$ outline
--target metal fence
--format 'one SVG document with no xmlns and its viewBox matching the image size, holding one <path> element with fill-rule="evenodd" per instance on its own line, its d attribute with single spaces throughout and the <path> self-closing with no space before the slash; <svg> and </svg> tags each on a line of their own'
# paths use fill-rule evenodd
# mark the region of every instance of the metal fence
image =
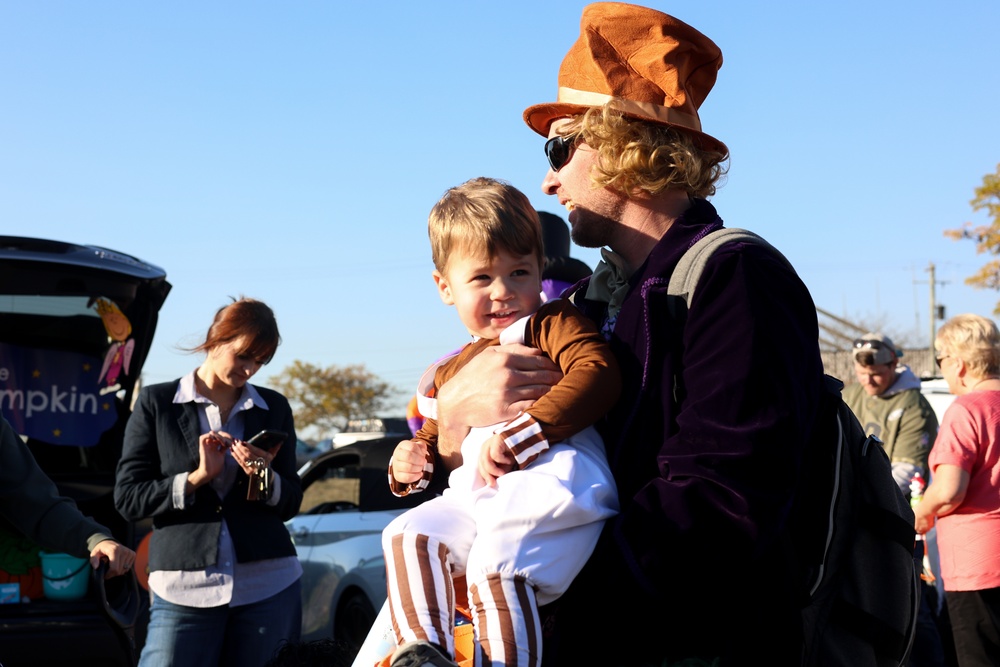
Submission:
<svg viewBox="0 0 1000 667">
<path fill-rule="evenodd" d="M 851 350 L 821 351 L 825 373 L 841 380 L 847 385 L 856 382 L 853 359 Z M 923 379 L 940 377 L 935 362 L 933 351 L 925 348 L 924 349 L 904 350 L 904 354 L 900 361 L 909 367 L 914 374 Z"/>
</svg>

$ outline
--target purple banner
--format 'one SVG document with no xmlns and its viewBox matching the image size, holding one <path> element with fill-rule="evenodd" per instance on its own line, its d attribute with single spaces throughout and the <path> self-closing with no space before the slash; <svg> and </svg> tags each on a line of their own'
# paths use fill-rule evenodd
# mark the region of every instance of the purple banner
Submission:
<svg viewBox="0 0 1000 667">
<path fill-rule="evenodd" d="M 89 447 L 97 444 L 102 433 L 114 425 L 118 418 L 114 394 L 101 395 L 99 379 L 102 365 L 101 359 L 73 352 L 36 349 L 0 343 L 0 410 L 16 431 L 29 437 L 51 444 Z"/>
</svg>

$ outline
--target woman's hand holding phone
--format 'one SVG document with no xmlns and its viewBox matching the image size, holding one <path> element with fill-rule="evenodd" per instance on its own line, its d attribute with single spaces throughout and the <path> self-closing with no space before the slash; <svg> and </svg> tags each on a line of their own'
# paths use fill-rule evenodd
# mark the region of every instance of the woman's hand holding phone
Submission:
<svg viewBox="0 0 1000 667">
<path fill-rule="evenodd" d="M 259 459 L 263 459 L 265 466 L 269 466 L 287 438 L 287 434 L 281 431 L 266 429 L 257 434 L 248 441 L 236 441 L 232 448 L 232 455 L 246 474 L 253 475 L 256 471 L 256 467 L 251 463 Z"/>
</svg>

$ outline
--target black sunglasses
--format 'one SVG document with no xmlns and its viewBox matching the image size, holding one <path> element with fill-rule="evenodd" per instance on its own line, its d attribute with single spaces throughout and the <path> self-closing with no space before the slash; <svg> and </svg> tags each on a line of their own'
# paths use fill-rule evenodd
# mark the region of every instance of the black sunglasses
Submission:
<svg viewBox="0 0 1000 667">
<path fill-rule="evenodd" d="M 565 136 L 556 136 L 546 141 L 544 145 L 544 151 L 552 171 L 557 172 L 570 160 L 576 145 L 579 135 L 573 134 Z"/>
<path fill-rule="evenodd" d="M 941 367 L 943 360 L 950 357 L 952 355 L 941 355 L 943 356 L 936 357 L 935 360 L 938 369 L 941 369 Z"/>
</svg>

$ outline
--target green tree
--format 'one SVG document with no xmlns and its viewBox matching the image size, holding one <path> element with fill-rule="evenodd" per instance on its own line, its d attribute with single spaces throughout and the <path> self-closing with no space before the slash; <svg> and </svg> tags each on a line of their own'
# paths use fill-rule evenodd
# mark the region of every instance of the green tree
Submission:
<svg viewBox="0 0 1000 667">
<path fill-rule="evenodd" d="M 977 254 L 1000 255 L 1000 163 L 995 173 L 985 175 L 981 186 L 975 189 L 975 197 L 969 202 L 974 211 L 985 210 L 991 221 L 988 225 L 973 226 L 970 222 L 964 223 L 962 227 L 945 231 L 945 235 L 955 240 L 966 239 L 975 241 Z M 974 274 L 965 280 L 966 284 L 978 288 L 985 289 L 1000 290 L 1000 259 L 993 259 L 987 263 Z M 994 314 L 1000 314 L 1000 301 L 994 309 Z"/>
<path fill-rule="evenodd" d="M 297 360 L 270 379 L 270 384 L 287 398 L 293 407 L 297 428 L 315 427 L 323 431 L 344 430 L 351 419 L 373 418 L 388 405 L 388 400 L 398 391 L 367 370 L 363 364 L 340 367 L 334 365 L 324 368 Z"/>
</svg>

